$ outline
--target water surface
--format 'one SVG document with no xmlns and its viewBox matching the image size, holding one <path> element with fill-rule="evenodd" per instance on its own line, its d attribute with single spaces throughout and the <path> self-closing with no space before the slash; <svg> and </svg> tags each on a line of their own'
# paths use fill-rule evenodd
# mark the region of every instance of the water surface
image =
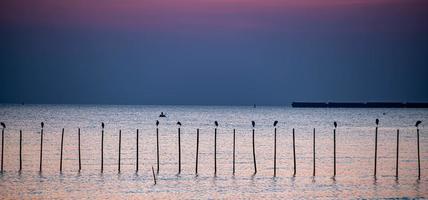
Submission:
<svg viewBox="0 0 428 200">
<path fill-rule="evenodd" d="M 428 109 L 321 109 L 278 107 L 179 106 L 120 106 L 86 105 L 0 105 L 0 121 L 6 122 L 4 166 L 5 172 L 0 175 L 0 196 L 7 199 L 26 198 L 136 198 L 152 197 L 157 198 L 352 198 L 428 197 L 428 138 L 424 124 L 428 119 Z M 153 185 L 152 166 L 156 169 L 156 120 L 160 121 L 160 168 L 157 185 Z M 375 118 L 380 118 L 378 153 L 378 178 L 373 178 Z M 414 124 L 418 120 L 425 121 L 420 128 L 421 166 L 421 180 L 418 180 L 417 162 L 416 131 Z M 277 176 L 273 177 L 273 120 L 278 121 Z M 256 121 L 256 152 L 258 173 L 253 175 L 251 120 Z M 333 179 L 333 121 L 338 121 L 337 138 L 337 176 Z M 100 173 L 100 156 L 101 122 L 106 123 L 104 147 L 104 172 Z M 182 172 L 178 174 L 178 159 L 177 124 L 178 119 L 183 124 L 181 128 Z M 43 172 L 39 173 L 40 122 L 44 122 Z M 396 129 L 400 129 L 399 179 L 395 179 Z M 199 175 L 195 176 L 196 128 L 200 128 Z M 217 144 L 217 175 L 214 176 L 214 120 L 219 121 Z M 236 174 L 232 175 L 232 130 L 236 128 Z M 77 128 L 81 128 L 82 162 L 82 171 L 78 173 Z M 292 131 L 294 127 L 296 136 L 297 175 L 293 177 Z M 61 131 L 65 127 L 63 173 L 59 173 Z M 23 130 L 23 171 L 19 172 L 19 129 Z M 140 131 L 139 150 L 139 172 L 135 173 L 136 153 L 136 128 Z M 316 128 L 316 177 L 312 176 L 313 170 L 313 128 Z M 118 174 L 118 135 L 120 129 L 122 134 L 121 172 Z M 157 118 L 161 111 L 167 113 L 168 118 Z"/>
</svg>

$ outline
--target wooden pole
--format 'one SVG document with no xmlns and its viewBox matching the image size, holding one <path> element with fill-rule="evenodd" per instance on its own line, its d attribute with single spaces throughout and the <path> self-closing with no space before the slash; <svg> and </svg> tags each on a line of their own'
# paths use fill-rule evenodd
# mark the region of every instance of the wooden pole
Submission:
<svg viewBox="0 0 428 200">
<path fill-rule="evenodd" d="M 60 172 L 62 172 L 62 167 L 63 153 L 63 147 L 64 133 L 64 127 L 62 130 L 61 141 L 61 145 L 60 160 Z"/>
<path fill-rule="evenodd" d="M 3 173 L 3 167 L 4 153 L 4 128 L 2 128 L 2 142 L 1 157 L 1 173 Z"/>
<path fill-rule="evenodd" d="M 293 176 L 296 176 L 296 160 L 295 145 L 295 130 L 293 127 L 292 131 L 293 145 L 293 157 L 294 169 Z"/>
<path fill-rule="evenodd" d="M 42 170 L 42 159 L 43 145 L 43 128 L 42 126 L 41 133 L 40 148 L 40 161 L 39 172 L 43 171 Z"/>
<path fill-rule="evenodd" d="M 156 128 L 156 132 L 157 146 L 157 174 L 159 174 L 159 132 L 158 128 Z"/>
<path fill-rule="evenodd" d="M 138 172 L 139 164 L 139 129 L 137 129 L 136 136 L 136 172 Z"/>
<path fill-rule="evenodd" d="M 334 128 L 333 139 L 334 143 L 333 147 L 334 145 L 334 173 L 333 177 L 337 176 L 336 175 L 336 128 Z"/>
<path fill-rule="evenodd" d="M 256 160 L 255 149 L 255 129 L 253 129 L 252 132 L 252 136 L 253 156 L 254 170 L 254 174 L 258 173 L 257 172 Z"/>
<path fill-rule="evenodd" d="M 178 157 L 179 155 L 178 160 L 178 174 L 182 173 L 181 172 L 181 131 L 179 127 L 178 130 Z"/>
<path fill-rule="evenodd" d="M 197 133 L 196 148 L 196 160 L 195 173 L 197 176 L 198 172 L 198 161 L 199 145 L 199 129 L 197 129 Z"/>
<path fill-rule="evenodd" d="M 315 135 L 315 127 L 313 130 L 313 176 L 315 176 L 316 166 L 316 150 L 315 146 L 316 148 Z"/>
<path fill-rule="evenodd" d="M 155 186 L 156 184 L 156 177 L 153 166 L 152 167 L 152 171 L 154 183 Z"/>
<path fill-rule="evenodd" d="M 104 136 L 104 128 L 102 128 L 101 143 L 101 172 L 103 172 L 103 148 L 104 144 L 103 146 Z"/>
<path fill-rule="evenodd" d="M 235 149 L 235 129 L 233 129 L 233 176 L 235 173 L 235 152 L 236 154 Z"/>
<path fill-rule="evenodd" d="M 275 126 L 274 131 L 274 177 L 276 177 L 276 152 L 277 136 L 277 130 Z"/>
<path fill-rule="evenodd" d="M 216 143 L 217 137 L 217 128 L 215 128 L 214 141 L 214 175 L 216 175 L 217 171 L 217 163 L 216 159 L 217 153 L 216 147 L 217 141 Z"/>
<path fill-rule="evenodd" d="M 78 128 L 78 153 L 79 167 L 79 173 L 81 170 L 81 152 L 80 137 L 80 128 Z"/>
<path fill-rule="evenodd" d="M 23 171 L 22 170 L 22 130 L 20 130 L 20 152 L 19 150 L 20 158 L 20 166 L 19 164 L 20 168 L 19 166 L 19 172 Z"/>
<path fill-rule="evenodd" d="M 398 174 L 399 160 L 399 129 L 397 129 L 397 142 L 396 157 L 396 178 L 398 178 Z"/>
<path fill-rule="evenodd" d="M 121 130 L 119 130 L 119 145 L 118 160 L 118 171 L 120 174 L 121 168 L 120 168 L 121 166 Z"/>
<path fill-rule="evenodd" d="M 421 175 L 420 160 L 420 148 L 419 133 L 419 128 L 417 128 L 417 146 L 418 162 L 418 179 L 420 180 Z"/>
<path fill-rule="evenodd" d="M 374 164 L 374 175 L 376 178 L 377 166 L 377 146 L 378 130 L 378 126 L 376 126 L 375 133 L 375 149 Z"/>
</svg>

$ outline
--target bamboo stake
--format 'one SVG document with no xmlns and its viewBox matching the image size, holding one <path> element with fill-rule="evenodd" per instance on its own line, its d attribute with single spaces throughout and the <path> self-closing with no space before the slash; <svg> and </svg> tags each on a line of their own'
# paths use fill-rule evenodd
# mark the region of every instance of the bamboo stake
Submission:
<svg viewBox="0 0 428 200">
<path fill-rule="evenodd" d="M 195 170 L 195 174 L 198 175 L 198 162 L 199 146 L 199 129 L 197 129 L 197 134 L 196 149 L 196 163 Z"/>
<path fill-rule="evenodd" d="M 62 167 L 63 153 L 63 147 L 64 133 L 64 127 L 62 130 L 61 141 L 61 145 L 60 160 L 60 172 L 62 172 Z"/>
<path fill-rule="evenodd" d="M 293 145 L 293 157 L 294 169 L 293 176 L 296 176 L 296 160 L 295 145 L 295 130 L 293 127 L 292 131 Z"/>
</svg>

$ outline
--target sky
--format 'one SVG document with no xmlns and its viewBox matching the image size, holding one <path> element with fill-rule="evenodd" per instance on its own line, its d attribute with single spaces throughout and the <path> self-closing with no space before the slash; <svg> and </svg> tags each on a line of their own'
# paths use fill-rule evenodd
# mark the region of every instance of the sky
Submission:
<svg viewBox="0 0 428 200">
<path fill-rule="evenodd" d="M 428 102 L 428 1 L 424 0 L 262 0 L 44 0 L 1 0 L 0 5 L 0 103 L 100 104 L 241 105 L 286 105 L 293 101 L 350 101 L 354 102 L 383 101 Z"/>
</svg>

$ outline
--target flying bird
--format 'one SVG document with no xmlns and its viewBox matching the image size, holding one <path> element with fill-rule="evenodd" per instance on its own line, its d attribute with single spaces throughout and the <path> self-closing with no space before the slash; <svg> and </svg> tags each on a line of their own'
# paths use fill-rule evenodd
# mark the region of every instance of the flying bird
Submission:
<svg viewBox="0 0 428 200">
<path fill-rule="evenodd" d="M 274 121 L 273 127 L 274 126 L 275 128 L 278 123 L 278 121 Z"/>
<path fill-rule="evenodd" d="M 253 120 L 252 123 L 253 129 L 255 126 L 255 122 Z"/>
<path fill-rule="evenodd" d="M 415 125 L 417 128 L 422 122 L 420 120 L 418 120 Z"/>
<path fill-rule="evenodd" d="M 41 128 L 45 127 L 44 126 L 44 122 L 41 122 Z"/>
<path fill-rule="evenodd" d="M 335 120 L 334 122 L 334 126 L 336 129 L 337 125 L 337 122 Z"/>
<path fill-rule="evenodd" d="M 104 130 L 104 128 L 105 126 L 103 122 L 102 121 L 101 125 Z"/>
<path fill-rule="evenodd" d="M 218 126 L 218 122 L 216 120 L 214 123 L 217 128 Z"/>
<path fill-rule="evenodd" d="M 2 125 L 3 129 L 7 127 L 6 126 L 2 121 L 1 123 L 1 127 Z"/>
<path fill-rule="evenodd" d="M 160 125 L 159 124 L 159 121 L 157 119 L 156 121 L 156 126 Z"/>
<path fill-rule="evenodd" d="M 379 119 L 375 119 L 377 120 L 375 122 L 377 126 L 379 123 Z"/>
<path fill-rule="evenodd" d="M 181 122 L 180 123 L 178 120 L 177 125 L 181 126 L 182 125 Z"/>
</svg>

